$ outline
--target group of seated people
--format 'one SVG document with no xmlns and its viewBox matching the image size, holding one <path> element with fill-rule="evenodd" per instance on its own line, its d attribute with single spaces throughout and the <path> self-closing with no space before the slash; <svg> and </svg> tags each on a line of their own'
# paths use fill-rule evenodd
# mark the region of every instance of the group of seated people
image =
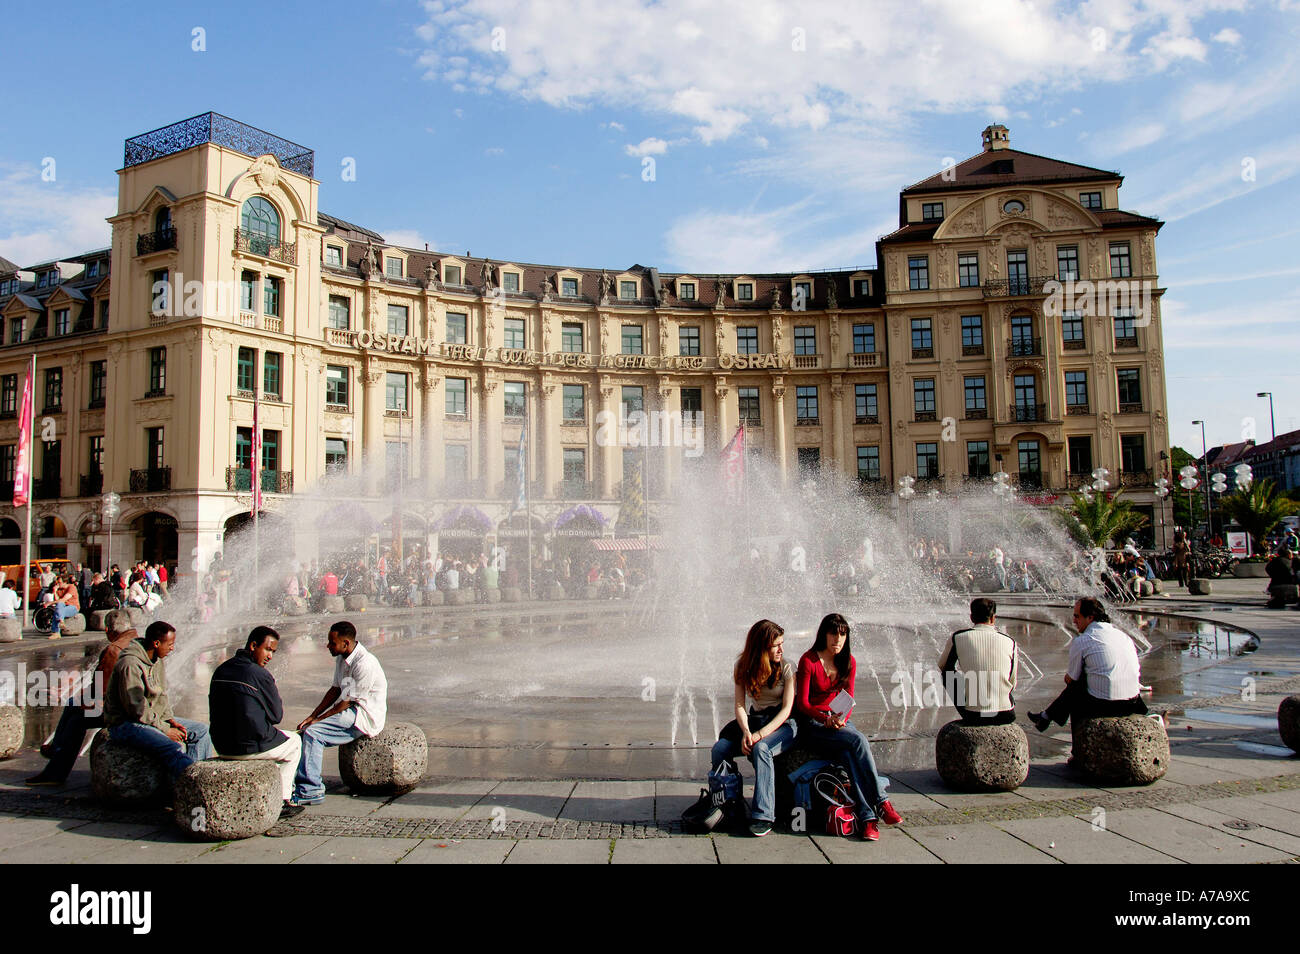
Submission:
<svg viewBox="0 0 1300 954">
<path fill-rule="evenodd" d="M 1265 591 L 1270 595 L 1266 608 L 1281 609 L 1296 599 L 1295 591 L 1290 589 L 1300 581 L 1300 555 L 1284 542 L 1264 567 L 1270 581 Z M 1296 603 L 1296 608 L 1300 610 L 1300 603 Z"/>
<path fill-rule="evenodd" d="M 102 727 L 111 741 L 143 749 L 160 759 L 174 778 L 195 762 L 211 758 L 274 761 L 280 768 L 285 817 L 324 800 L 325 788 L 321 775 L 322 749 L 381 733 L 387 713 L 387 678 L 378 660 L 358 642 L 354 625 L 344 620 L 330 626 L 326 647 L 335 660 L 333 684 L 310 715 L 290 733 L 277 728 L 285 713 L 275 679 L 267 668 L 279 647 L 279 633 L 265 625 L 251 630 L 244 646 L 212 673 L 209 697 L 209 724 L 177 717 L 168 694 L 165 660 L 176 649 L 176 629 L 167 622 L 154 621 L 141 637 L 132 627 L 129 614 L 120 610 L 109 613 L 107 620 L 109 642 L 81 692 L 68 700 L 53 738 L 41 751 L 50 761 L 42 772 L 26 781 L 28 785 L 59 785 L 67 780 L 90 728 Z"/>
<path fill-rule="evenodd" d="M 895 826 L 902 820 L 887 798 L 866 736 L 849 722 L 857 665 L 851 652 L 849 623 L 841 614 L 831 613 L 821 621 L 813 645 L 800 657 L 797 670 L 785 658 L 782 626 L 764 619 L 753 624 L 734 667 L 735 717 L 722 731 L 710 754 L 713 767 L 744 754 L 755 766 L 751 835 L 768 835 L 775 822 L 775 757 L 797 743 L 848 769 L 861 837 L 871 842 L 880 839 L 879 822 Z M 1136 645 L 1128 635 L 1111 623 L 1104 605 L 1094 597 L 1083 597 L 1074 604 L 1071 617 L 1078 634 L 1070 643 L 1064 690 L 1043 712 L 1028 712 L 1028 720 L 1041 732 L 1075 719 L 1146 714 Z M 951 634 L 939 658 L 940 672 L 968 677 L 953 679 L 953 699 L 961 722 L 968 725 L 1006 725 L 1015 721 L 1014 697 L 1019 671 L 1018 646 L 1013 638 L 997 629 L 995 600 L 983 597 L 970 601 L 971 627 Z M 1067 764 L 1076 767 L 1073 755 Z"/>
</svg>

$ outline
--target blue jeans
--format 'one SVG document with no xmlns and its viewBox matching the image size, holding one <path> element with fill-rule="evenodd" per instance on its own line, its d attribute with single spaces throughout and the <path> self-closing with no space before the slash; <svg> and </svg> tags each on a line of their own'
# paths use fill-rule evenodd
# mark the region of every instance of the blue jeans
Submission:
<svg viewBox="0 0 1300 954">
<path fill-rule="evenodd" d="M 753 816 L 755 820 L 774 822 L 775 794 L 775 780 L 774 757 L 790 748 L 797 734 L 797 728 L 794 720 L 790 719 L 752 747 L 749 758 L 755 769 Z M 741 752 L 741 744 L 720 738 L 711 749 L 711 767 L 724 760 L 733 759 Z M 763 726 L 750 718 L 751 732 Z"/>
<path fill-rule="evenodd" d="M 89 716 L 78 700 L 73 700 L 65 705 L 50 745 L 51 753 L 48 765 L 41 774 L 61 781 L 66 780 L 74 765 L 89 729 L 103 726 L 103 715 Z"/>
<path fill-rule="evenodd" d="M 143 749 L 161 759 L 167 766 L 173 777 L 179 776 L 187 767 L 195 762 L 212 758 L 214 753 L 207 725 L 197 721 L 178 718 L 174 720 L 187 730 L 186 744 L 182 746 L 170 738 L 161 730 L 138 723 L 123 723 L 108 730 L 109 738 L 113 741 Z"/>
<path fill-rule="evenodd" d="M 51 634 L 59 634 L 61 620 L 77 615 L 79 611 L 77 608 L 65 603 L 54 603 L 54 613 Z"/>
<path fill-rule="evenodd" d="M 355 727 L 356 709 L 351 707 L 324 720 L 313 724 L 301 732 L 302 750 L 299 765 L 295 776 L 294 797 L 301 799 L 314 799 L 322 797 L 325 792 L 321 766 L 323 749 L 328 746 L 343 745 L 360 737 L 364 734 Z"/>
<path fill-rule="evenodd" d="M 809 721 L 801 721 L 799 730 L 801 742 L 809 749 L 833 761 L 843 764 L 848 770 L 853 786 L 853 792 L 860 820 L 875 820 L 878 807 L 886 798 L 882 781 L 877 772 L 867 738 L 850 722 L 840 729 L 830 729 Z"/>
</svg>

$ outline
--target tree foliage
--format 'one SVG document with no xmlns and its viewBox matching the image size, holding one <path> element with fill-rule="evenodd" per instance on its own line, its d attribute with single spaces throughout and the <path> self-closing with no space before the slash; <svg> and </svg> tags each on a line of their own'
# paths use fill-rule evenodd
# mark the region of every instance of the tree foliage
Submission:
<svg viewBox="0 0 1300 954">
<path fill-rule="evenodd" d="M 1112 541 L 1118 546 L 1130 535 L 1148 524 L 1148 518 L 1135 510 L 1128 501 L 1122 499 L 1122 489 L 1110 494 L 1096 493 L 1090 501 L 1081 493 L 1071 494 L 1072 503 L 1065 509 L 1067 527 L 1076 539 L 1088 546 L 1105 548 Z"/>
<path fill-rule="evenodd" d="M 1262 553 L 1264 541 L 1272 530 L 1276 528 L 1283 518 L 1297 512 L 1297 504 L 1278 493 L 1273 480 L 1263 479 L 1252 484 L 1248 491 L 1240 491 L 1224 497 L 1220 506 L 1223 514 L 1238 524 L 1251 535 L 1256 551 Z"/>
</svg>

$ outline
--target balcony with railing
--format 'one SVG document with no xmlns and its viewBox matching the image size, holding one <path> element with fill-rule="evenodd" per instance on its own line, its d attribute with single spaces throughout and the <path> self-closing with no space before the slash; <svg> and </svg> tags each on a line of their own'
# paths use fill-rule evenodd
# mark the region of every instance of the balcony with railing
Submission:
<svg viewBox="0 0 1300 954">
<path fill-rule="evenodd" d="M 876 352 L 854 352 L 849 355 L 851 367 L 858 368 L 876 367 L 880 366 L 880 354 Z"/>
<path fill-rule="evenodd" d="M 165 492 L 171 490 L 171 467 L 162 467 L 160 468 L 132 469 L 130 472 L 129 493 Z"/>
<path fill-rule="evenodd" d="M 293 492 L 293 472 L 262 469 L 260 478 L 262 492 L 267 493 L 289 494 Z M 231 466 L 226 468 L 226 483 L 228 491 L 239 492 L 249 492 L 252 488 L 252 469 L 243 467 Z"/>
<path fill-rule="evenodd" d="M 1137 336 L 1116 336 L 1114 340 L 1116 349 L 1136 349 L 1140 346 Z"/>
<path fill-rule="evenodd" d="M 262 234 L 235 228 L 235 250 L 241 252 L 291 265 L 296 265 L 297 243 L 285 243 Z"/>
<path fill-rule="evenodd" d="M 962 356 L 981 356 L 985 354 L 985 346 L 981 343 L 979 344 L 962 344 Z"/>
<path fill-rule="evenodd" d="M 1120 486 L 1125 488 L 1132 487 L 1145 487 L 1152 486 L 1153 480 L 1153 472 L 1150 468 L 1138 470 L 1124 471 L 1120 472 Z"/>
<path fill-rule="evenodd" d="M 1017 422 L 1040 422 L 1048 420 L 1046 404 L 1012 404 L 1009 409 L 1010 420 Z"/>
<path fill-rule="evenodd" d="M 1073 491 L 1080 490 L 1091 485 L 1094 479 L 1090 473 L 1068 473 L 1065 475 L 1066 489 Z"/>
<path fill-rule="evenodd" d="M 1008 343 L 1007 357 L 1038 356 L 1043 356 L 1043 342 L 1041 337 L 1017 337 L 1011 339 Z"/>
<path fill-rule="evenodd" d="M 584 479 L 571 479 L 562 479 L 557 484 L 555 490 L 555 496 L 561 500 L 570 501 L 592 500 L 595 496 L 595 489 L 594 482 Z"/>
<path fill-rule="evenodd" d="M 914 410 L 914 422 L 933 422 L 937 420 L 937 411 L 933 410 L 920 410 Z"/>
<path fill-rule="evenodd" d="M 57 477 L 32 480 L 32 499 L 44 500 L 57 499 L 61 496 L 61 480 Z"/>
<path fill-rule="evenodd" d="M 1062 349 L 1065 351 L 1082 351 L 1086 350 L 1086 340 L 1083 338 L 1062 339 Z"/>
<path fill-rule="evenodd" d="M 879 414 L 864 414 L 862 415 L 855 415 L 854 422 L 855 425 L 872 425 L 879 424 Z"/>
<path fill-rule="evenodd" d="M 859 494 L 866 496 L 882 495 L 889 492 L 889 486 L 881 476 L 860 475 L 856 478 L 856 488 Z"/>
<path fill-rule="evenodd" d="M 808 354 L 798 355 L 794 355 L 794 367 L 797 369 L 816 369 L 820 367 L 821 355 L 817 354 Z"/>
<path fill-rule="evenodd" d="M 966 420 L 983 420 L 988 418 L 988 412 L 986 407 L 966 407 L 964 416 Z"/>
<path fill-rule="evenodd" d="M 327 328 L 325 331 L 326 342 L 331 345 L 350 347 L 354 346 L 355 342 L 356 333 L 348 329 Z"/>
<path fill-rule="evenodd" d="M 934 358 L 934 351 L 933 347 L 913 347 L 911 350 L 911 358 L 914 360 L 929 360 Z"/>
<path fill-rule="evenodd" d="M 177 247 L 177 235 L 175 227 L 167 227 L 155 231 L 138 235 L 136 252 L 137 256 L 146 256 L 156 252 L 174 249 Z"/>
<path fill-rule="evenodd" d="M 1118 413 L 1124 414 L 1133 413 L 1143 413 L 1144 409 L 1144 404 L 1140 401 L 1133 402 L 1133 401 L 1128 402 L 1120 401 L 1118 409 Z"/>
<path fill-rule="evenodd" d="M 820 426 L 820 420 L 818 416 L 804 416 L 796 418 L 796 426 Z"/>
<path fill-rule="evenodd" d="M 91 473 L 89 474 L 80 476 L 80 491 L 79 496 L 84 497 L 90 497 L 97 496 L 102 493 L 103 487 L 103 473 Z"/>
<path fill-rule="evenodd" d="M 1045 283 L 1056 280 L 1054 276 L 1036 276 L 987 281 L 982 284 L 984 297 L 1011 297 L 1043 294 Z"/>
<path fill-rule="evenodd" d="M 1083 404 L 1068 404 L 1066 407 L 1067 416 L 1085 416 L 1091 414 L 1090 404 L 1085 403 Z"/>
<path fill-rule="evenodd" d="M 484 481 L 480 478 L 466 478 L 462 479 L 448 478 L 443 481 L 440 488 L 440 496 L 445 499 L 476 499 L 483 497 Z"/>
</svg>

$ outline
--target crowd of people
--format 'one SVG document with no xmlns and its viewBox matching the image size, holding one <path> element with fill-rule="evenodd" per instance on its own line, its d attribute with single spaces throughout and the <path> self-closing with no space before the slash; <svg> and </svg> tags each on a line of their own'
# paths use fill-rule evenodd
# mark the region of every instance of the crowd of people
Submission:
<svg viewBox="0 0 1300 954">
<path fill-rule="evenodd" d="M 52 639 L 60 636 L 61 623 L 72 616 L 133 606 L 151 614 L 156 612 L 167 598 L 169 580 L 173 575 L 165 564 L 140 561 L 125 569 L 114 563 L 106 575 L 80 563 L 67 564 L 65 572 L 56 572 L 54 564 L 36 561 L 35 565 L 39 589 L 34 601 L 33 622 L 39 630 L 49 632 Z M 22 612 L 24 595 L 18 590 L 19 580 L 7 578 L 0 587 L 0 618 L 14 617 Z"/>
</svg>

